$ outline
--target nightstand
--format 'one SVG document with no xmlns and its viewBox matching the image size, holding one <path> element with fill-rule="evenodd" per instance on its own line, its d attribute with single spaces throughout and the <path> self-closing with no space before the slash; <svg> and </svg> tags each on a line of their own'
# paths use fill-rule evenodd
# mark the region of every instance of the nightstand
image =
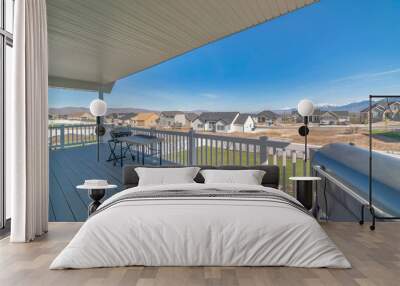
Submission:
<svg viewBox="0 0 400 286">
<path fill-rule="evenodd" d="M 289 180 L 297 182 L 296 183 L 296 198 L 299 202 L 303 204 L 304 207 L 312 212 L 315 218 L 317 216 L 318 208 L 317 206 L 313 206 L 313 183 L 321 180 L 321 178 L 319 177 L 308 177 L 304 176 L 306 177 L 290 177 Z"/>
<path fill-rule="evenodd" d="M 108 184 L 106 180 L 86 180 L 84 184 L 82 185 L 77 186 L 77 189 L 84 189 L 88 191 L 88 195 L 93 201 L 88 207 L 88 216 L 89 216 L 94 212 L 95 212 L 100 205 L 101 204 L 101 200 L 105 195 L 105 191 L 108 189 L 112 189 L 117 188 L 117 185 L 112 185 Z"/>
</svg>

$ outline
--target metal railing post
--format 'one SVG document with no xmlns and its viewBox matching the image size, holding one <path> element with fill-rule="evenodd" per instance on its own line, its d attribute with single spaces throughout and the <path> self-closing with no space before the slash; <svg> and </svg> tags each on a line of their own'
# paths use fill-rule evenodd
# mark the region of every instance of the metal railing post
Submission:
<svg viewBox="0 0 400 286">
<path fill-rule="evenodd" d="M 65 128 L 64 127 L 66 126 L 62 125 L 60 127 L 60 148 L 63 149 L 65 144 L 65 133 L 64 135 L 65 130 L 64 130 Z"/>
<path fill-rule="evenodd" d="M 188 140 L 188 161 L 189 165 L 196 165 L 197 163 L 197 153 L 194 134 L 194 130 L 192 129 L 190 129 L 187 136 Z"/>
<path fill-rule="evenodd" d="M 267 144 L 268 138 L 267 136 L 263 136 L 259 138 L 260 144 L 260 164 L 263 165 L 267 165 L 268 163 L 268 155 Z"/>
<path fill-rule="evenodd" d="M 53 146 L 52 142 L 53 134 L 53 129 L 54 128 L 50 127 L 48 129 L 48 135 L 50 139 L 48 144 L 49 148 L 49 150 L 52 150 L 52 144 Z"/>
<path fill-rule="evenodd" d="M 294 178 L 297 174 L 296 163 L 297 165 L 297 155 L 296 151 L 292 151 L 294 152 L 291 152 L 292 158 L 292 175 Z M 295 183 L 292 182 L 292 188 L 293 194 L 296 198 L 296 192 Z"/>
</svg>

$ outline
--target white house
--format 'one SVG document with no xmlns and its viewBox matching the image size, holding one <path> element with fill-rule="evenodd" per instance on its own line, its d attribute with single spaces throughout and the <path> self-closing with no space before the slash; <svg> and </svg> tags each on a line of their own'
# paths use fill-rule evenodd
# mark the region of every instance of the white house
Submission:
<svg viewBox="0 0 400 286">
<path fill-rule="evenodd" d="M 268 127 L 274 124 L 278 118 L 279 117 L 278 114 L 268 110 L 263 110 L 265 111 L 262 111 L 257 114 L 252 115 L 253 120 L 255 123 L 257 127 Z"/>
<path fill-rule="evenodd" d="M 345 125 L 349 123 L 350 123 L 350 115 L 348 111 L 326 111 L 321 113 L 319 116 L 319 121 L 320 125 Z"/>
<path fill-rule="evenodd" d="M 176 114 L 174 119 L 175 123 L 175 126 L 179 128 L 189 128 L 191 127 L 193 122 L 199 116 L 197 113 L 193 113 L 189 112 L 187 113 L 180 113 Z"/>
<path fill-rule="evenodd" d="M 162 127 L 175 127 L 176 123 L 176 116 L 179 115 L 183 115 L 183 112 L 179 111 L 164 111 L 160 113 L 159 125 Z"/>
<path fill-rule="evenodd" d="M 234 132 L 231 130 L 234 130 L 233 125 L 236 119 L 240 114 L 237 112 L 204 112 L 197 118 L 193 121 L 192 126 L 193 130 L 197 131 L 216 132 Z"/>
<path fill-rule="evenodd" d="M 233 132 L 248 132 L 254 130 L 255 126 L 255 122 L 251 115 L 252 114 L 241 114 L 237 112 L 206 112 L 203 113 L 193 121 L 192 126 L 193 130 L 197 131 L 218 132 L 224 132 L 228 133 Z"/>
<path fill-rule="evenodd" d="M 251 114 L 245 113 L 241 114 L 239 114 L 239 115 L 234 122 L 234 123 L 232 126 L 232 132 L 249 132 L 254 130 L 255 128 L 255 122 Z"/>
</svg>

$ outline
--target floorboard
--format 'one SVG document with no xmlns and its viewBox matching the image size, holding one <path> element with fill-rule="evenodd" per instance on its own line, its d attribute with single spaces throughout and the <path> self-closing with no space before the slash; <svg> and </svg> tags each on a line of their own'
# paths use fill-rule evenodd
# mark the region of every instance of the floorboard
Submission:
<svg viewBox="0 0 400 286">
<path fill-rule="evenodd" d="M 100 144 L 100 161 L 97 163 L 97 145 L 89 145 L 82 147 L 76 147 L 50 151 L 49 202 L 49 221 L 71 222 L 76 221 L 81 222 L 86 220 L 87 216 L 87 207 L 91 201 L 86 190 L 77 190 L 76 186 L 81 184 L 87 179 L 107 179 L 110 184 L 116 184 L 118 188 L 111 190 L 107 190 L 105 199 L 114 194 L 122 190 L 122 169 L 119 163 L 114 166 L 112 162 L 106 162 L 109 155 L 109 149 L 107 144 Z M 124 164 L 135 164 L 129 155 L 124 161 Z M 149 164 L 153 165 L 155 162 L 146 158 L 145 164 Z"/>
<path fill-rule="evenodd" d="M 0 285 L 28 285 L 32 286 L 43 285 L 69 286 L 74 285 L 158 285 L 176 286 L 183 285 L 236 285 L 240 286 L 287 285 L 358 285 L 395 286 L 399 285 L 398 273 L 400 273 L 400 222 L 392 222 L 378 223 L 375 232 L 370 231 L 367 225 L 361 226 L 356 223 L 330 222 L 321 224 L 330 237 L 343 252 L 352 264 L 353 269 L 319 269 L 275 267 L 128 267 L 79 270 L 48 270 L 48 266 L 58 253 L 63 249 L 80 227 L 82 223 L 57 223 L 49 224 L 49 233 L 31 243 L 25 244 L 12 244 L 8 242 L 8 238 L 0 240 Z"/>
</svg>

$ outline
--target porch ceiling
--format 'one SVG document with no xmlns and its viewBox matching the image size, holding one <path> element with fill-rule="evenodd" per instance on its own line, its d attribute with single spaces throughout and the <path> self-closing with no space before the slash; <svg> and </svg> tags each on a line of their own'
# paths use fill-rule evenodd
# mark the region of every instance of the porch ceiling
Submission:
<svg viewBox="0 0 400 286">
<path fill-rule="evenodd" d="M 76 88 L 85 89 L 95 89 L 105 85 L 106 91 L 110 91 L 115 81 L 130 74 L 137 72 L 234 33 L 264 22 L 317 1 L 317 0 L 174 0 L 167 1 L 158 0 L 47 0 L 49 56 L 49 85 L 73 88 L 76 81 Z"/>
</svg>

